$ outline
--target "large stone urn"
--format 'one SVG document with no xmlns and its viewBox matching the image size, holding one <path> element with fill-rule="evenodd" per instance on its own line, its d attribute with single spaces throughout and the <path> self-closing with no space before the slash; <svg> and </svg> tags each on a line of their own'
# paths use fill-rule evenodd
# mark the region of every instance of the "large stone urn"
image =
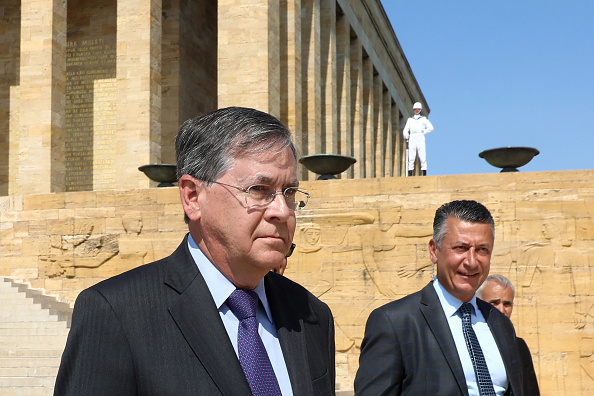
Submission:
<svg viewBox="0 0 594 396">
<path fill-rule="evenodd" d="M 491 165 L 502 169 L 501 172 L 518 172 L 518 168 L 525 165 L 531 161 L 533 157 L 539 154 L 539 150 L 529 147 L 502 147 L 482 151 L 479 155 L 479 157 L 483 158 Z"/>
<path fill-rule="evenodd" d="M 138 168 L 141 171 L 150 179 L 154 181 L 159 183 L 157 187 L 170 187 L 175 185 L 173 183 L 177 181 L 176 170 L 176 164 L 146 164 L 148 165 L 143 165 Z"/>
<path fill-rule="evenodd" d="M 337 179 L 336 175 L 346 171 L 352 164 L 356 163 L 356 159 L 350 156 L 335 154 L 313 154 L 315 155 L 302 156 L 299 160 L 308 170 L 319 175 L 316 180 L 320 180 Z"/>
</svg>

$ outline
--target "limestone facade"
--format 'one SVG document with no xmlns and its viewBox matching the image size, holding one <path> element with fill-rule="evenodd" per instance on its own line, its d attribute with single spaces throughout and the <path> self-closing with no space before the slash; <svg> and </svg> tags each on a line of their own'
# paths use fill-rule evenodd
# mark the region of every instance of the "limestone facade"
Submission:
<svg viewBox="0 0 594 396">
<path fill-rule="evenodd" d="M 526 340 L 531 350 L 543 395 L 588 395 L 594 392 L 594 214 L 594 170 L 576 172 L 501 173 L 429 177 L 306 181 L 301 184 L 313 195 L 306 209 L 298 213 L 298 226 L 295 237 L 296 249 L 289 261 L 285 275 L 302 284 L 330 306 L 335 316 L 338 388 L 342 390 L 352 389 L 365 322 L 373 308 L 421 289 L 432 278 L 428 249 L 434 212 L 442 203 L 455 199 L 475 199 L 485 204 L 493 213 L 496 223 L 496 239 L 490 272 L 507 276 L 516 286 L 516 302 L 512 318 L 518 335 Z M 82 289 L 108 277 L 170 254 L 178 245 L 187 231 L 176 187 L 143 189 L 77 192 L 0 197 L 0 275 L 22 280 L 72 305 Z"/>
<path fill-rule="evenodd" d="M 118 0 L 24 0 L 19 3 L 0 5 L 0 33 L 0 187 L 0 195 L 28 194 L 137 188 L 154 185 L 137 167 L 151 163 L 173 163 L 175 159 L 173 144 L 179 125 L 187 119 L 220 107 L 235 105 L 257 108 L 275 115 L 292 129 L 302 155 L 329 153 L 354 156 L 358 162 L 341 177 L 358 178 L 402 175 L 404 146 L 399 133 L 414 101 L 421 101 L 429 109 L 396 38 L 379 0 Z M 302 179 L 316 178 L 300 165 Z"/>
<path fill-rule="evenodd" d="M 497 235 L 492 270 L 508 277 L 516 285 L 517 297 L 513 318 L 518 333 L 530 346 L 544 395 L 594 394 L 594 250 L 594 171 L 525 173 L 404 178 L 404 148 L 400 133 L 414 101 L 426 102 L 378 0 L 67 0 L 23 0 L 0 4 L 0 224 L 0 275 L 26 282 L 72 305 L 81 290 L 103 279 L 170 254 L 187 232 L 176 188 L 158 188 L 136 168 L 147 163 L 174 163 L 173 141 L 179 125 L 187 119 L 219 107 L 238 105 L 258 108 L 279 117 L 292 130 L 302 154 L 335 153 L 354 156 L 358 162 L 341 176 L 342 180 L 317 181 L 302 167 L 298 170 L 313 198 L 305 211 L 299 213 L 296 249 L 286 273 L 329 304 L 336 317 L 338 389 L 351 390 L 365 321 L 372 308 L 420 289 L 431 279 L 427 247 L 433 214 L 440 204 L 456 198 L 474 198 L 488 205 L 497 219 Z"/>
</svg>

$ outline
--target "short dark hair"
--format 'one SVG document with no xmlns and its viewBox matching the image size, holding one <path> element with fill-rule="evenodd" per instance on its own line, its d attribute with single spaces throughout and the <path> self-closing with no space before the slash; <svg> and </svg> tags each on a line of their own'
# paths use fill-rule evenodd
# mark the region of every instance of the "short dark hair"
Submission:
<svg viewBox="0 0 594 396">
<path fill-rule="evenodd" d="M 441 243 L 447 232 L 447 221 L 449 217 L 454 217 L 461 220 L 472 223 L 481 223 L 488 224 L 492 227 L 493 239 L 495 234 L 493 217 L 487 208 L 482 204 L 472 200 L 457 200 L 442 205 L 436 212 L 433 224 L 433 238 L 438 248 L 441 248 Z"/>
<path fill-rule="evenodd" d="M 218 179 L 221 175 L 232 167 L 234 159 L 244 154 L 255 153 L 265 151 L 274 147 L 280 151 L 289 146 L 295 158 L 297 154 L 290 131 L 274 116 L 251 108 L 235 107 L 226 107 L 189 120 L 182 124 L 176 138 L 175 145 L 177 161 L 177 179 L 186 174 L 209 183 Z"/>
</svg>

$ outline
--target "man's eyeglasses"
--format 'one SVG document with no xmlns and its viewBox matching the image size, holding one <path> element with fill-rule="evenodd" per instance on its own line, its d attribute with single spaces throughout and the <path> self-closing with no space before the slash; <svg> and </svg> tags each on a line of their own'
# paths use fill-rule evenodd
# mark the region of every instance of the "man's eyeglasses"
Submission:
<svg viewBox="0 0 594 396">
<path fill-rule="evenodd" d="M 276 190 L 270 186 L 264 185 L 254 185 L 244 188 L 223 183 L 215 181 L 211 181 L 213 183 L 233 188 L 244 192 L 246 205 L 249 207 L 262 207 L 271 203 L 278 194 L 282 194 L 288 207 L 292 210 L 302 210 L 306 205 L 310 196 L 309 193 L 296 187 L 288 187 L 281 191 Z"/>
</svg>

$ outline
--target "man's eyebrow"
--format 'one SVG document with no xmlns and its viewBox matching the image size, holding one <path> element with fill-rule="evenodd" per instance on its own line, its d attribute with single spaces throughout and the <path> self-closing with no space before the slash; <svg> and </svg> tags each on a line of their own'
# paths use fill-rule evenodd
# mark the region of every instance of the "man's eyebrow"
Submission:
<svg viewBox="0 0 594 396">
<path fill-rule="evenodd" d="M 254 184 L 264 184 L 269 185 L 273 184 L 274 180 L 270 177 L 265 175 L 257 175 L 254 181 Z M 299 185 L 299 180 L 295 179 L 286 184 L 288 185 L 286 186 L 294 187 L 298 187 Z"/>
<path fill-rule="evenodd" d="M 272 182 L 272 178 L 263 175 L 259 175 L 255 178 L 254 183 L 259 184 L 271 184 Z"/>
</svg>

